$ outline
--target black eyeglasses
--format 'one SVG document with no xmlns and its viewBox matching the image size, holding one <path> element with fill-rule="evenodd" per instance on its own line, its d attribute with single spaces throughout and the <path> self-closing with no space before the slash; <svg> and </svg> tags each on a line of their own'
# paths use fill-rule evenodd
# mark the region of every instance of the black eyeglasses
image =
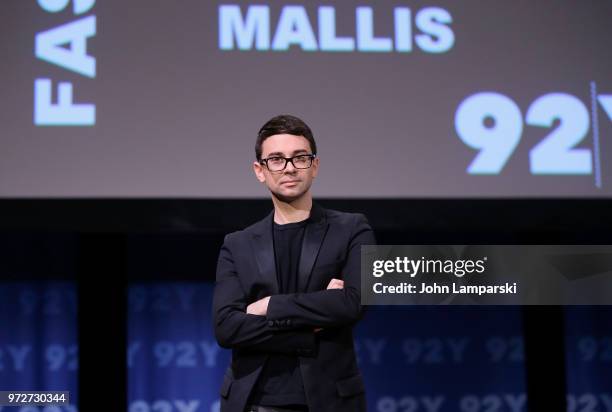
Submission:
<svg viewBox="0 0 612 412">
<path fill-rule="evenodd" d="M 313 160 L 316 156 L 315 154 L 301 154 L 288 158 L 277 156 L 273 156 L 263 159 L 258 162 L 261 164 L 265 164 L 269 171 L 274 172 L 283 171 L 286 167 L 289 161 L 297 169 L 307 169 L 311 167 Z"/>
</svg>

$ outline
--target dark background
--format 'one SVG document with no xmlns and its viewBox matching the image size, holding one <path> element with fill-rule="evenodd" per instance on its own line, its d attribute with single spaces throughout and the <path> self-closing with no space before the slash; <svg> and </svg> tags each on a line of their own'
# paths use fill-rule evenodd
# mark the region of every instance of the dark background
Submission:
<svg viewBox="0 0 612 412">
<path fill-rule="evenodd" d="M 225 234 L 243 227 L 266 215 L 271 209 L 271 201 L 257 200 L 107 200 L 3 200 L 0 205 L 2 275 L 6 282 L 37 282 L 42 285 L 51 280 L 73 281 L 76 285 L 79 353 L 78 396 L 80 409 L 97 403 L 100 383 L 115 394 L 105 402 L 121 410 L 128 401 L 125 349 L 128 339 L 126 294 L 130 284 L 198 282 L 213 283 L 218 250 Z M 550 199 L 514 199 L 466 200 L 414 199 L 407 200 L 320 199 L 322 206 L 348 211 L 359 211 L 367 215 L 381 244 L 610 244 L 612 229 L 611 203 L 606 200 Z M 501 327 L 519 314 L 520 333 L 524 342 L 524 377 L 508 370 L 506 386 L 525 386 L 530 411 L 562 410 L 566 394 L 597 393 L 611 377 L 605 355 L 597 365 L 575 362 L 574 334 L 590 323 L 596 327 L 588 333 L 605 338 L 612 330 L 609 307 L 539 307 L 483 307 L 460 308 L 456 307 L 414 308 L 404 314 L 392 308 L 374 308 L 371 317 L 379 323 L 380 331 L 398 329 L 393 319 L 405 319 L 408 325 L 418 319 L 436 321 L 441 331 L 463 320 L 472 319 L 462 327 L 467 336 L 483 333 L 477 320 L 497 319 Z M 433 370 L 439 392 L 452 391 Z M 479 369 L 480 377 L 486 379 L 487 369 Z M 0 386 L 7 387 L 8 382 L 0 380 Z M 470 372 L 460 369 L 460 376 Z"/>
</svg>

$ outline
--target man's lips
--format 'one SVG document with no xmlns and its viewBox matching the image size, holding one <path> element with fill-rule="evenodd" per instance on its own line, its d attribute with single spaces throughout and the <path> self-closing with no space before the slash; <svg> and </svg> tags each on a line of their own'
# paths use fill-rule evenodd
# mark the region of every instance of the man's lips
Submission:
<svg viewBox="0 0 612 412">
<path fill-rule="evenodd" d="M 299 182 L 299 180 L 290 180 L 292 181 L 286 181 L 280 183 L 282 184 L 294 184 Z"/>
</svg>

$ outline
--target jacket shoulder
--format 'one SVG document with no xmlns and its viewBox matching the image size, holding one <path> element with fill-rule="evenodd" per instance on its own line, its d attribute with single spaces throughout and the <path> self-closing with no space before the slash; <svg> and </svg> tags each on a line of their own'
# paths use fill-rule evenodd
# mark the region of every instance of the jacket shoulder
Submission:
<svg viewBox="0 0 612 412">
<path fill-rule="evenodd" d="M 333 220 L 349 220 L 347 221 L 358 219 L 362 219 L 366 217 L 363 213 L 343 212 L 339 210 L 331 209 L 325 209 L 326 215 L 328 219 Z"/>
<path fill-rule="evenodd" d="M 365 215 L 361 213 L 346 212 L 337 210 L 324 208 L 323 211 L 327 222 L 333 225 L 344 226 L 351 226 L 363 223 L 369 224 L 369 223 Z M 270 214 L 264 218 L 250 225 L 243 229 L 228 233 L 225 237 L 224 242 L 227 244 L 247 238 L 254 234 L 259 233 L 263 230 L 262 226 L 271 220 Z"/>
<path fill-rule="evenodd" d="M 362 213 L 345 212 L 332 209 L 326 209 L 326 216 L 329 222 L 342 225 L 345 224 L 354 224 L 357 222 L 364 221 L 368 222 L 366 216 Z"/>
</svg>

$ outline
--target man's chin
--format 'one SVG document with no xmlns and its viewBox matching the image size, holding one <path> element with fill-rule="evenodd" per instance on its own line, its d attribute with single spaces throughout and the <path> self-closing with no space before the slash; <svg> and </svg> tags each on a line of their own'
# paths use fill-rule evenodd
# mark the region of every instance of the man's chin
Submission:
<svg viewBox="0 0 612 412">
<path fill-rule="evenodd" d="M 272 195 L 281 201 L 286 203 L 290 203 L 302 197 L 306 192 L 307 191 L 293 192 L 285 192 L 285 193 L 277 191 L 271 191 Z"/>
</svg>

